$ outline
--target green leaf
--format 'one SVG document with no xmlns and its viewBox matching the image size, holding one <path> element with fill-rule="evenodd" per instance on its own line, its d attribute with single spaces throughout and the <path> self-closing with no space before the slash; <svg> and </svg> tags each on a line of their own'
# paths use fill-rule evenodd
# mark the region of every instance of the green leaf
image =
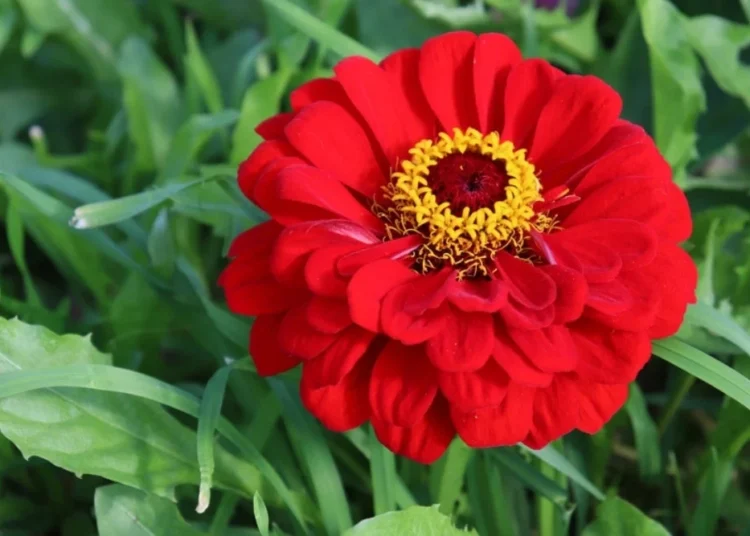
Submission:
<svg viewBox="0 0 750 536">
<path fill-rule="evenodd" d="M 283 380 L 269 377 L 269 383 L 284 407 L 284 419 L 295 449 L 300 460 L 305 466 L 320 507 L 324 525 L 329 534 L 341 534 L 352 525 L 351 514 L 339 472 L 327 443 L 320 427 L 303 407 L 296 393 L 292 394 L 291 390 Z"/>
<path fill-rule="evenodd" d="M 202 51 L 193 24 L 188 21 L 185 29 L 187 45 L 187 50 L 185 62 L 189 78 L 187 84 L 194 83 L 199 89 L 202 97 L 209 112 L 217 114 L 224 109 L 224 105 L 220 87 L 216 77 Z"/>
<path fill-rule="evenodd" d="M 228 365 L 219 369 L 211 378 L 206 386 L 201 403 L 197 435 L 197 453 L 200 470 L 200 484 L 198 504 L 195 512 L 203 513 L 207 510 L 210 504 L 211 489 L 213 484 L 213 475 L 215 467 L 214 451 L 215 433 L 220 416 L 229 375 L 232 369 Z"/>
<path fill-rule="evenodd" d="M 148 251 L 152 264 L 159 273 L 168 277 L 173 273 L 176 263 L 176 249 L 173 237 L 170 228 L 169 212 L 167 208 L 162 208 L 155 219 L 148 237 L 147 246 Z"/>
<path fill-rule="evenodd" d="M 225 129 L 235 124 L 239 117 L 239 113 L 234 110 L 225 110 L 213 114 L 193 115 L 178 129 L 172 141 L 160 174 L 161 180 L 177 178 L 189 170 L 190 166 L 196 163 L 200 152 L 216 133 L 225 133 Z"/>
<path fill-rule="evenodd" d="M 0 0 L 0 52 L 2 52 L 11 36 L 14 28 L 18 19 L 18 14 L 13 0 Z"/>
<path fill-rule="evenodd" d="M 396 506 L 396 482 L 397 476 L 395 460 L 395 455 L 380 443 L 372 428 L 369 435 L 370 455 L 370 472 L 372 481 L 374 509 L 374 514 L 379 515 L 394 510 Z"/>
<path fill-rule="evenodd" d="M 253 498 L 253 510 L 256 523 L 262 536 L 269 536 L 269 515 L 265 503 L 260 494 L 256 492 Z"/>
<path fill-rule="evenodd" d="M 387 536 L 398 535 L 421 536 L 463 536 L 478 535 L 474 530 L 469 532 L 454 527 L 450 518 L 440 513 L 436 507 L 413 506 L 402 511 L 388 513 L 362 521 L 341 536 Z"/>
<path fill-rule="evenodd" d="M 640 473 L 645 478 L 654 478 L 660 474 L 662 463 L 658 429 L 648 412 L 647 406 L 643 394 L 637 384 L 632 383 L 630 387 L 630 393 L 624 408 L 631 421 L 634 433 Z"/>
<path fill-rule="evenodd" d="M 712 386 L 750 410 L 750 380 L 718 360 L 674 338 L 670 338 L 653 342 L 653 353 L 704 382 Z"/>
<path fill-rule="evenodd" d="M 618 497 L 610 497 L 599 506 L 597 513 L 597 520 L 584 529 L 583 536 L 670 536 L 668 531 L 659 523 L 649 518 L 634 506 Z"/>
<path fill-rule="evenodd" d="M 657 144 L 671 165 L 678 169 L 684 167 L 695 155 L 695 126 L 699 115 L 705 108 L 705 96 L 700 78 L 699 63 L 690 45 L 688 34 L 683 25 L 683 15 L 667 0 L 637 0 L 645 40 L 648 45 L 652 79 L 654 111 L 654 134 Z"/>
<path fill-rule="evenodd" d="M 564 510 L 568 508 L 568 495 L 567 491 L 554 481 L 543 474 L 535 467 L 526 461 L 523 457 L 513 450 L 508 448 L 492 449 L 492 456 L 502 467 L 506 471 L 512 474 L 526 486 L 536 493 L 545 497 L 557 506 L 560 510 Z"/>
<path fill-rule="evenodd" d="M 400 0 L 356 0 L 358 35 L 361 42 L 372 49 L 378 56 L 383 56 L 399 48 L 418 47 L 427 39 L 449 29 L 445 24 L 435 20 L 428 20 L 419 16 L 413 6 Z"/>
<path fill-rule="evenodd" d="M 184 190 L 212 180 L 218 179 L 220 177 L 214 177 L 195 180 L 183 183 L 175 183 L 156 189 L 112 200 L 104 201 L 82 206 L 75 209 L 70 225 L 76 229 L 89 229 L 114 224 L 131 218 L 164 202 Z"/>
<path fill-rule="evenodd" d="M 711 15 L 690 18 L 685 23 L 691 45 L 702 58 L 711 75 L 722 90 L 743 100 L 746 106 L 750 107 L 750 67 L 744 66 L 740 61 L 740 53 L 750 42 L 750 26 L 736 23 Z"/>
<path fill-rule="evenodd" d="M 282 97 L 290 78 L 293 73 L 291 69 L 283 68 L 266 78 L 255 83 L 245 94 L 240 112 L 240 116 L 233 135 L 230 162 L 236 165 L 243 161 L 255 148 L 262 140 L 254 130 L 259 124 L 279 111 Z"/>
<path fill-rule="evenodd" d="M 181 116 L 181 101 L 178 88 L 172 73 L 162 64 L 158 57 L 145 41 L 131 36 L 123 43 L 118 60 L 118 68 L 123 84 L 123 98 L 129 125 L 128 131 L 131 141 L 136 149 L 136 157 L 135 166 L 137 171 L 151 171 L 161 166 L 167 155 Z"/>
<path fill-rule="evenodd" d="M 522 448 L 526 451 L 537 457 L 579 485 L 593 496 L 600 500 L 604 500 L 604 494 L 569 461 L 565 457 L 565 456 L 552 446 L 548 446 L 540 450 L 531 449 L 522 445 Z"/>
<path fill-rule="evenodd" d="M 453 513 L 455 503 L 458 499 L 461 491 L 467 466 L 473 454 L 473 450 L 468 447 L 460 440 L 454 440 L 440 460 L 430 468 L 430 489 L 432 500 L 439 505 L 441 512 L 449 515 Z"/>
<path fill-rule="evenodd" d="M 97 0 L 18 0 L 31 27 L 40 34 L 49 34 L 61 37 L 85 58 L 92 66 L 96 75 L 101 78 L 110 78 L 114 75 L 118 47 L 129 35 L 144 35 L 145 31 L 140 22 L 136 5 L 128 0 L 110 0 L 104 3 Z"/>
<path fill-rule="evenodd" d="M 730 316 L 700 301 L 689 307 L 686 316 L 686 321 L 698 326 L 702 327 L 732 343 L 739 348 L 750 358 L 750 334 Z"/>
<path fill-rule="evenodd" d="M 196 529 L 183 519 L 175 503 L 160 497 L 122 485 L 111 485 L 97 488 L 94 499 L 94 506 L 98 532 L 100 536 L 198 536 L 207 534 Z"/>
<path fill-rule="evenodd" d="M 732 474 L 735 470 L 732 458 L 720 458 L 713 448 L 710 453 L 710 459 L 711 463 L 707 474 L 700 485 L 700 497 L 694 512 L 689 532 L 690 535 L 699 536 L 716 533 L 715 529 L 720 516 L 722 503 L 732 478 Z"/>
<path fill-rule="evenodd" d="M 341 57 L 356 55 L 364 56 L 375 61 L 379 60 L 378 55 L 353 39 L 326 24 L 302 8 L 296 5 L 289 0 L 262 0 L 266 6 L 274 11 L 291 25 L 303 33 L 336 53 Z"/>
<path fill-rule="evenodd" d="M 42 390 L 10 396 L 7 383 L 0 401 L 0 431 L 18 447 L 26 457 L 37 456 L 76 474 L 93 474 L 171 498 L 173 488 L 180 484 L 197 484 L 199 473 L 195 448 L 195 433 L 181 424 L 155 403 L 121 394 L 61 388 Z M 0 385 L 11 378 L 14 371 L 44 372 L 68 365 L 110 365 L 110 357 L 97 351 L 88 338 L 75 335 L 58 336 L 44 328 L 27 325 L 17 320 L 0 319 Z M 250 496 L 261 484 L 260 476 L 256 469 L 222 451 L 217 456 L 217 485 Z"/>
</svg>

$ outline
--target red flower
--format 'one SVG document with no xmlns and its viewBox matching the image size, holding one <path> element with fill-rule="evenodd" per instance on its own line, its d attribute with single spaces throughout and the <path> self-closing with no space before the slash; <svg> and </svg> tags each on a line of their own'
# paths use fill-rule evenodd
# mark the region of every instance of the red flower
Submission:
<svg viewBox="0 0 750 536">
<path fill-rule="evenodd" d="M 624 404 L 631 383 L 650 356 L 651 340 L 677 331 L 688 303 L 694 301 L 696 267 L 677 244 L 690 236 L 691 221 L 686 199 L 672 181 L 670 168 L 643 129 L 620 119 L 621 97 L 596 77 L 568 75 L 539 59 L 523 60 L 517 47 L 504 35 L 455 32 L 431 39 L 420 49 L 399 50 L 378 65 L 357 56 L 337 64 L 334 78 L 313 80 L 291 93 L 292 112 L 275 115 L 257 128 L 265 140 L 239 168 L 239 187 L 272 219 L 238 236 L 229 252 L 233 260 L 220 279 L 233 312 L 256 316 L 249 347 L 260 375 L 276 375 L 302 363 L 301 397 L 306 407 L 329 429 L 340 432 L 370 421 L 382 443 L 395 452 L 421 462 L 435 461 L 457 434 L 473 448 L 522 443 L 537 449 L 575 428 L 593 434 Z"/>
</svg>

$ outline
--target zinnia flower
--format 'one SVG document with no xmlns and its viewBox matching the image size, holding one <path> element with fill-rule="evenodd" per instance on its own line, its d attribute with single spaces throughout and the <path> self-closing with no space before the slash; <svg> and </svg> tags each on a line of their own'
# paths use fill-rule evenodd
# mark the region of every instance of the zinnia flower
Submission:
<svg viewBox="0 0 750 536">
<path fill-rule="evenodd" d="M 256 317 L 250 337 L 250 352 L 260 375 L 275 375 L 302 364 L 301 397 L 305 407 L 332 431 L 345 431 L 370 421 L 380 441 L 394 452 L 427 464 L 439 458 L 456 434 L 471 447 L 491 447 L 519 443 L 538 449 L 574 429 L 596 433 L 626 401 L 629 386 L 651 355 L 651 340 L 675 333 L 694 294 L 697 269 L 678 243 L 689 237 L 692 222 L 685 197 L 672 181 L 670 168 L 643 129 L 619 118 L 622 100 L 612 88 L 593 76 L 568 75 L 540 59 L 523 60 L 516 45 L 504 35 L 455 32 L 430 39 L 419 49 L 398 50 L 379 64 L 354 56 L 337 64 L 334 78 L 312 80 L 291 93 L 291 110 L 264 121 L 256 130 L 265 139 L 239 168 L 239 185 L 246 196 L 270 215 L 270 220 L 239 235 L 230 249 L 231 263 L 220 278 L 231 310 Z"/>
</svg>

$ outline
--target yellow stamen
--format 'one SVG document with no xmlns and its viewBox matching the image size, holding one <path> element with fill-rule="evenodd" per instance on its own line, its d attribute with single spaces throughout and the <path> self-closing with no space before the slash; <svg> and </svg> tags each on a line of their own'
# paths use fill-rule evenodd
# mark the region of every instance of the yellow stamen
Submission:
<svg viewBox="0 0 750 536">
<path fill-rule="evenodd" d="M 446 261 L 456 267 L 460 277 L 488 274 L 491 259 L 497 251 L 507 248 L 516 255 L 523 251 L 526 238 L 532 230 L 543 231 L 553 228 L 556 222 L 547 215 L 534 213 L 533 205 L 542 199 L 540 182 L 535 173 L 535 168 L 526 158 L 526 149 L 517 150 L 511 141 L 501 141 L 497 131 L 484 135 L 472 127 L 464 131 L 456 127 L 452 137 L 443 131 L 435 141 L 427 139 L 419 141 L 409 152 L 411 159 L 401 162 L 401 170 L 393 173 L 391 182 L 384 190 L 390 202 L 386 207 L 375 206 L 376 214 L 385 221 L 389 239 L 416 233 L 425 237 L 425 244 L 414 253 L 417 265 L 426 272 Z M 480 154 L 503 162 L 508 179 L 505 189 L 505 199 L 496 201 L 492 206 L 472 211 L 465 206 L 456 214 L 448 202 L 439 203 L 429 183 L 430 169 L 448 155 L 467 152 Z"/>
</svg>

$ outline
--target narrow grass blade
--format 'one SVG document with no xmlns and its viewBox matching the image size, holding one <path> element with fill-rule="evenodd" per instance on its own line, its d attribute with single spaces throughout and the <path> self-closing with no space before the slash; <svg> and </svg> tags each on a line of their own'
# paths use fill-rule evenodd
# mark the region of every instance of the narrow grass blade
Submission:
<svg viewBox="0 0 750 536">
<path fill-rule="evenodd" d="M 259 493 L 256 492 L 253 498 L 253 508 L 255 520 L 258 527 L 258 529 L 262 536 L 269 536 L 269 515 L 265 503 Z"/>
<path fill-rule="evenodd" d="M 690 346 L 674 338 L 670 338 L 653 342 L 653 353 L 659 357 L 710 385 L 744 406 L 750 410 L 750 380 L 723 363 L 705 353 Z"/>
<path fill-rule="evenodd" d="M 644 397 L 638 385 L 634 383 L 630 387 L 630 393 L 625 409 L 631 421 L 638 455 L 638 462 L 641 475 L 645 478 L 654 478 L 661 473 L 662 464 L 658 430 L 648 411 Z"/>
<path fill-rule="evenodd" d="M 602 500 L 606 499 L 604 493 L 600 490 L 581 473 L 571 462 L 566 459 L 564 455 L 554 448 L 549 446 L 539 450 L 534 450 L 522 445 L 522 448 L 556 469 L 561 473 L 573 481 L 577 483 L 597 499 Z"/>
<path fill-rule="evenodd" d="M 440 511 L 447 515 L 451 515 L 461 492 L 463 485 L 467 466 L 474 452 L 461 441 L 457 439 L 450 446 L 439 462 L 431 468 L 430 477 L 430 490 L 432 499 L 435 503 L 440 505 Z"/>
<path fill-rule="evenodd" d="M 382 445 L 377 438 L 374 431 L 370 429 L 370 458 L 374 508 L 375 515 L 379 515 L 395 509 L 396 503 L 396 472 L 395 457 L 393 453 Z"/>
<path fill-rule="evenodd" d="M 750 356 L 750 334 L 738 324 L 735 320 L 706 303 L 699 302 L 689 307 L 686 317 L 686 321 L 704 328 L 723 338 L 732 343 L 743 351 L 748 356 Z"/>
<path fill-rule="evenodd" d="M 493 459 L 500 464 L 504 469 L 513 474 L 527 486 L 534 491 L 546 497 L 562 510 L 568 508 L 568 495 L 566 490 L 560 486 L 553 480 L 544 475 L 536 468 L 515 451 L 509 448 L 499 448 L 491 451 Z"/>
<path fill-rule="evenodd" d="M 287 0 L 262 0 L 267 8 L 272 9 L 291 25 L 306 35 L 343 57 L 354 55 L 364 56 L 375 61 L 379 60 L 378 55 L 358 42 L 326 24 L 302 8 Z"/>
<path fill-rule="evenodd" d="M 227 382 L 231 369 L 229 365 L 218 370 L 211 378 L 206 387 L 201 401 L 197 435 L 197 454 L 200 471 L 200 483 L 198 504 L 195 512 L 204 513 L 210 505 L 210 500 L 214 468 L 214 436 L 217 424 L 220 417 Z"/>
</svg>

